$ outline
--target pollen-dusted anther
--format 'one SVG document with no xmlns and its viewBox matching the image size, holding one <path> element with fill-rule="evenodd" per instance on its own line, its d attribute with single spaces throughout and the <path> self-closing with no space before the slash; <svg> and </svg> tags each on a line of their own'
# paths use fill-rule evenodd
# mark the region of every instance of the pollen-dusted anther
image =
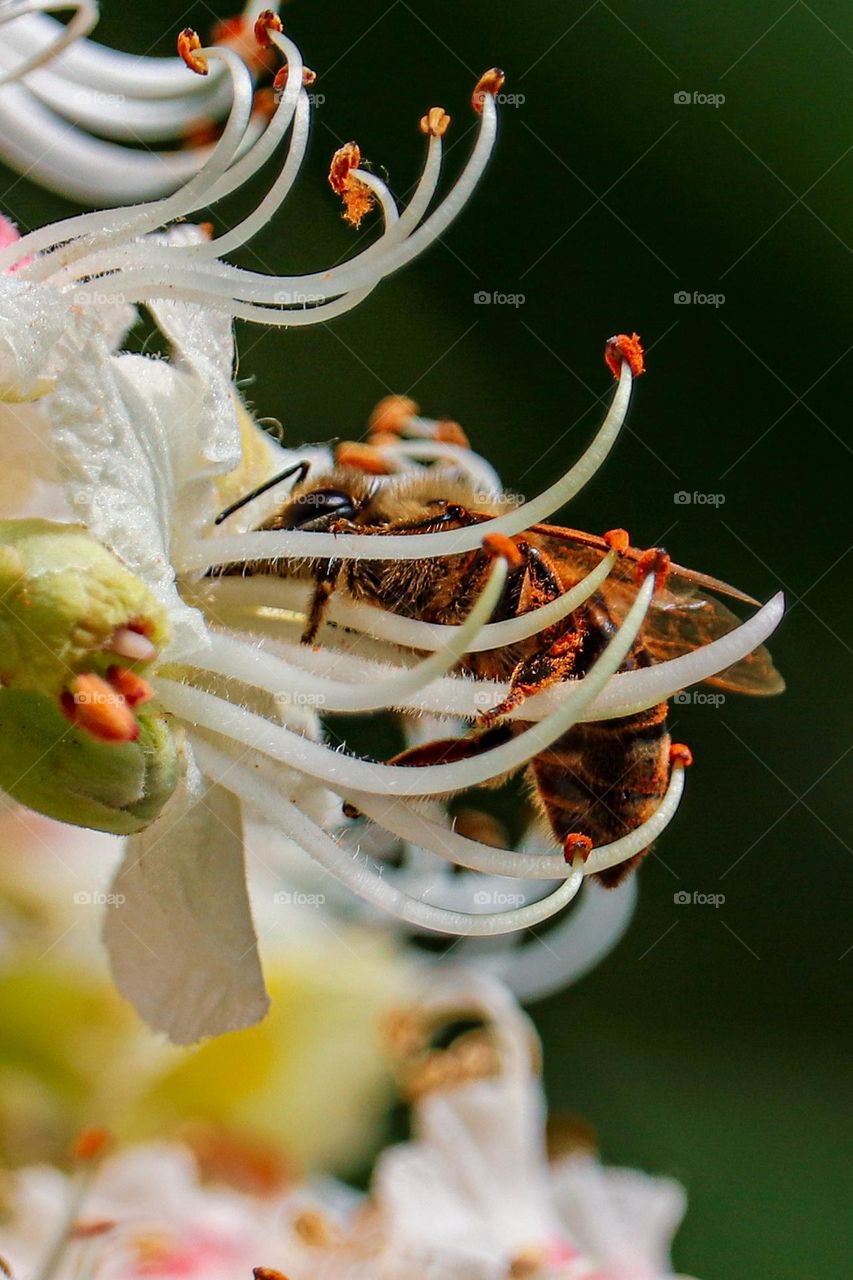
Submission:
<svg viewBox="0 0 853 1280">
<path fill-rule="evenodd" d="M 593 848 L 593 843 L 589 836 L 580 833 L 568 833 L 563 842 L 563 853 L 565 861 L 570 865 L 579 857 L 586 862 Z"/>
<path fill-rule="evenodd" d="M 364 217 L 374 207 L 375 199 L 373 191 L 352 172 L 362 165 L 361 150 L 356 142 L 348 142 L 338 149 L 333 156 L 328 177 L 329 183 L 335 193 L 342 197 L 344 205 L 343 219 L 357 229 Z"/>
<path fill-rule="evenodd" d="M 116 665 L 109 668 L 107 672 L 108 683 L 122 696 L 131 708 L 151 700 L 155 694 L 147 681 L 130 669 Z"/>
<path fill-rule="evenodd" d="M 100 1160 L 109 1151 L 113 1144 L 113 1137 L 109 1130 L 99 1127 L 92 1127 L 81 1132 L 73 1142 L 71 1152 L 71 1158 L 76 1163 L 90 1163 Z"/>
<path fill-rule="evenodd" d="M 373 445 L 352 441 L 343 441 L 335 448 L 335 460 L 338 465 L 351 468 L 371 475 L 387 475 L 389 471 L 388 465 L 380 450 Z"/>
<path fill-rule="evenodd" d="M 476 113 L 482 113 L 484 103 L 486 95 L 497 96 L 501 91 L 504 85 L 506 77 L 504 71 L 498 68 L 491 68 L 479 79 L 472 95 L 472 106 Z"/>
<path fill-rule="evenodd" d="M 269 35 L 270 31 L 283 32 L 283 25 L 279 16 L 272 9 L 266 9 L 261 12 L 256 20 L 254 30 L 256 40 L 262 48 L 269 48 L 273 43 Z"/>
<path fill-rule="evenodd" d="M 635 575 L 638 586 L 651 571 L 655 573 L 655 591 L 661 591 L 666 584 L 671 565 L 671 558 L 663 548 L 651 548 L 642 554 L 636 562 Z"/>
<path fill-rule="evenodd" d="M 693 763 L 693 754 L 689 747 L 681 743 L 674 743 L 670 746 L 669 755 L 670 764 L 679 765 L 686 768 L 690 767 Z"/>
<path fill-rule="evenodd" d="M 253 1268 L 254 1280 L 288 1280 L 288 1277 L 283 1273 L 275 1269 L 261 1266 Z"/>
<path fill-rule="evenodd" d="M 275 92 L 279 94 L 283 92 L 287 84 L 289 76 L 289 68 L 286 63 L 277 71 L 273 81 L 273 88 Z M 313 85 L 316 81 L 317 77 L 317 73 L 308 67 L 303 67 L 302 76 L 302 81 L 303 87 L 307 88 Z"/>
<path fill-rule="evenodd" d="M 616 379 L 620 376 L 622 362 L 626 360 L 634 377 L 640 377 L 645 371 L 644 350 L 638 333 L 632 333 L 631 335 L 621 334 L 614 335 L 607 341 L 605 349 L 605 361 Z"/>
<path fill-rule="evenodd" d="M 519 568 L 524 562 L 523 556 L 518 546 L 511 538 L 499 533 L 485 535 L 482 542 L 483 549 L 489 555 L 495 557 L 503 557 L 510 568 Z"/>
<path fill-rule="evenodd" d="M 380 434 L 401 435 L 418 412 L 418 406 L 409 396 L 389 395 L 380 400 L 370 415 L 367 428 L 369 435 Z"/>
<path fill-rule="evenodd" d="M 433 107 L 421 118 L 419 126 L 422 133 L 427 136 L 442 137 L 446 134 L 451 122 L 451 118 L 442 107 Z"/>
<path fill-rule="evenodd" d="M 615 551 L 618 555 L 622 555 L 627 552 L 630 546 L 630 539 L 627 531 L 621 528 L 617 528 L 606 532 L 603 536 L 605 541 L 612 551 Z"/>
<path fill-rule="evenodd" d="M 190 69 L 197 74 L 205 76 L 209 73 L 209 66 L 206 58 L 198 55 L 197 51 L 202 48 L 202 43 L 197 32 L 190 28 L 186 28 L 178 35 L 177 50 L 179 55 Z"/>
<path fill-rule="evenodd" d="M 450 444 L 466 449 L 470 448 L 469 440 L 461 425 L 455 421 L 442 419 L 436 422 L 434 439 L 439 442 Z"/>
<path fill-rule="evenodd" d="M 341 809 L 343 816 L 351 820 L 356 820 L 362 817 L 361 811 L 355 805 L 348 801 L 344 801 L 342 804 Z"/>
<path fill-rule="evenodd" d="M 60 703 L 62 712 L 71 723 L 100 740 L 113 743 L 131 742 L 136 741 L 139 735 L 139 725 L 124 696 L 101 676 L 90 672 L 76 676 L 61 696 Z"/>
</svg>

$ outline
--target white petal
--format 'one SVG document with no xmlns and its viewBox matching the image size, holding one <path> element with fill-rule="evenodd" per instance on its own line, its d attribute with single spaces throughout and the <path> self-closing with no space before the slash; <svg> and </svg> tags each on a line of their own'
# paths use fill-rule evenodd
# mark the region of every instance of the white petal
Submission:
<svg viewBox="0 0 853 1280">
<path fill-rule="evenodd" d="M 25 283 L 10 275 L 0 275 L 0 400 L 15 402 L 36 398 L 44 393 L 49 385 L 47 380 L 53 352 L 69 321 L 69 302 L 56 290 L 50 286 Z"/>
<path fill-rule="evenodd" d="M 80 325 L 74 335 L 76 354 L 68 363 L 49 403 L 55 448 L 67 483 L 67 496 L 74 514 L 132 570 L 142 578 L 168 610 L 174 634 L 172 652 L 176 654 L 205 645 L 207 633 L 201 614 L 185 605 L 176 591 L 171 563 L 172 521 L 177 491 L 197 461 L 194 438 L 195 420 L 189 381 L 164 362 L 136 356 L 111 356 L 104 337 Z"/>
<path fill-rule="evenodd" d="M 669 1253 L 672 1238 L 684 1215 L 686 1204 L 685 1193 L 678 1183 L 668 1178 L 654 1177 L 629 1169 L 605 1168 L 592 1156 L 572 1156 L 558 1162 L 553 1168 L 553 1193 L 569 1233 L 579 1248 L 617 1280 L 662 1280 L 672 1274 Z"/>
<path fill-rule="evenodd" d="M 126 857 L 113 885 L 117 905 L 108 906 L 104 935 L 117 987 L 154 1029 L 165 1032 L 173 1042 L 184 1044 L 252 1025 L 262 1019 L 270 1006 L 261 971 L 246 884 L 240 806 L 232 794 L 217 786 L 197 794 L 185 793 L 173 802 L 155 824 L 129 840 Z"/>
</svg>

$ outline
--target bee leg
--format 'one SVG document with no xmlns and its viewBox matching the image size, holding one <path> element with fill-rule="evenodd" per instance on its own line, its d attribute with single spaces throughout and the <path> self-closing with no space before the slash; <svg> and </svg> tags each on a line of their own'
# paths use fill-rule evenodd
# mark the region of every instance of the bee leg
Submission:
<svg viewBox="0 0 853 1280">
<path fill-rule="evenodd" d="M 574 672 L 583 639 L 583 632 L 568 626 L 554 638 L 546 639 L 542 647 L 519 663 L 512 673 L 509 692 L 502 702 L 482 714 L 477 721 L 478 728 L 487 728 L 521 705 L 528 697 L 572 676 Z"/>
<path fill-rule="evenodd" d="M 329 601 L 337 586 L 342 567 L 342 562 L 336 559 L 325 562 L 322 572 L 315 581 L 315 588 L 305 629 L 301 638 L 302 644 L 312 644 L 323 621 L 325 612 Z"/>
<path fill-rule="evenodd" d="M 485 712 L 477 721 L 478 727 L 488 727 L 522 704 L 528 696 L 567 678 L 573 674 L 583 639 L 583 633 L 567 619 L 541 633 L 537 650 L 519 662 L 512 674 L 509 694 L 499 705 Z M 519 547 L 525 559 L 525 572 L 515 604 L 516 614 L 522 614 L 547 604 L 561 595 L 563 589 L 553 564 L 547 554 L 523 542 Z"/>
<path fill-rule="evenodd" d="M 410 748 L 394 756 L 387 762 L 391 765 L 409 767 L 451 763 L 470 758 L 502 744 L 514 736 L 514 726 L 498 726 L 468 737 L 439 739 Z"/>
</svg>

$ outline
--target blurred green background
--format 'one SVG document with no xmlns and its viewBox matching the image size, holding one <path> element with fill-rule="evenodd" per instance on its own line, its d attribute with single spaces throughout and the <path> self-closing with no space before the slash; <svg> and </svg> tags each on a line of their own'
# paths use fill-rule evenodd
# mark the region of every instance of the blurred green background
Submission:
<svg viewBox="0 0 853 1280">
<path fill-rule="evenodd" d="M 612 383 L 602 361 L 603 342 L 613 331 L 638 329 L 650 351 L 622 444 L 572 509 L 571 523 L 597 531 L 624 524 L 638 544 L 664 543 L 678 560 L 733 581 L 762 599 L 784 586 L 790 610 L 773 648 L 790 688 L 780 700 L 675 706 L 672 724 L 697 755 L 682 812 L 642 872 L 639 910 L 625 941 L 591 977 L 533 1010 L 545 1040 L 547 1085 L 554 1107 L 583 1112 L 598 1127 L 605 1159 L 674 1174 L 686 1183 L 691 1206 L 675 1250 L 678 1269 L 712 1280 L 831 1280 L 849 1271 L 851 1174 L 850 997 L 853 962 L 849 668 L 850 526 L 848 500 L 851 259 L 853 10 L 840 0 L 628 4 L 623 0 L 532 0 L 527 5 L 412 0 L 346 5 L 298 0 L 284 14 L 322 91 L 308 166 L 297 194 L 242 260 L 289 272 L 329 265 L 355 246 L 324 180 L 330 152 L 353 136 L 402 196 L 417 175 L 422 149 L 416 120 L 435 102 L 453 114 L 449 172 L 469 146 L 469 95 L 477 74 L 496 63 L 508 69 L 507 93 L 497 154 L 478 195 L 441 244 L 340 322 L 292 333 L 243 328 L 241 373 L 258 375 L 252 394 L 259 412 L 282 418 L 292 442 L 358 435 L 374 402 L 389 390 L 413 394 L 427 413 L 457 417 L 514 490 L 534 493 L 561 472 L 587 441 Z M 175 30 L 188 23 L 205 32 L 230 6 L 105 0 L 99 39 L 144 52 L 170 53 Z M 64 210 L 63 202 L 18 182 L 7 197 L 8 209 L 26 225 Z M 722 906 L 677 905 L 675 893 L 725 894 Z M 523 305 L 476 304 L 479 292 L 523 295 Z"/>
</svg>

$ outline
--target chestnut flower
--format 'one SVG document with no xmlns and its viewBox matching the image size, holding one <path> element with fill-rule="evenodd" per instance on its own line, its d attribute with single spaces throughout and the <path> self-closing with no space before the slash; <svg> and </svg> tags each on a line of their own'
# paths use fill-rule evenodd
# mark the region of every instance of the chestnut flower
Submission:
<svg viewBox="0 0 853 1280">
<path fill-rule="evenodd" d="M 571 902 L 588 876 L 632 857 L 665 829 L 683 790 L 683 760 L 676 760 L 667 794 L 649 821 L 628 836 L 566 863 L 562 849 L 507 851 L 456 833 L 437 800 L 517 770 L 582 719 L 614 718 L 652 705 L 746 656 L 772 632 L 782 612 L 779 596 L 730 634 L 682 658 L 616 675 L 644 622 L 656 584 L 649 573 L 623 623 L 589 675 L 529 699 L 521 717 L 531 726 L 512 740 L 459 763 L 412 767 L 382 764 L 333 749 L 323 741 L 317 717 L 392 709 L 406 716 L 472 720 L 506 696 L 506 687 L 453 674 L 465 652 L 521 641 L 576 609 L 604 582 L 617 551 L 558 601 L 507 622 L 488 622 L 506 579 L 507 562 L 497 553 L 486 586 L 463 626 L 430 625 L 341 599 L 332 609 L 320 653 L 298 646 L 298 584 L 256 576 L 217 582 L 206 576 L 215 567 L 277 558 L 376 558 L 375 536 L 255 530 L 286 490 L 284 480 L 222 526 L 215 521 L 225 506 L 297 461 L 328 462 L 322 450 L 282 450 L 251 421 L 232 383 L 233 318 L 279 327 L 323 322 L 346 311 L 443 233 L 475 188 L 495 140 L 500 72 L 488 72 L 474 90 L 477 138 L 455 187 L 433 208 L 448 117 L 436 107 L 420 121 L 428 148 L 421 178 L 402 211 L 352 143 L 335 155 L 330 178 L 352 222 L 376 206 L 384 228 L 369 247 L 333 269 L 299 277 L 272 277 L 233 267 L 223 258 L 269 222 L 295 181 L 308 138 L 310 74 L 272 10 L 258 17 L 258 36 L 281 56 L 276 111 L 257 135 L 251 74 L 231 47 L 206 47 L 188 30 L 178 42 L 189 80 L 223 66 L 231 85 L 231 106 L 221 137 L 197 172 L 171 196 L 45 225 L 0 250 L 0 446 L 20 476 L 1 515 L 45 514 L 71 520 L 137 582 L 151 606 L 120 621 L 124 663 L 108 663 L 103 706 L 84 716 L 77 681 L 102 660 L 103 640 L 87 644 L 80 663 L 67 664 L 68 685 L 36 688 L 72 717 L 72 731 L 103 739 L 118 707 L 128 744 L 139 734 L 129 679 L 111 668 L 144 663 L 144 704 L 169 727 L 163 746 L 179 758 L 181 778 L 151 825 L 130 837 L 105 935 L 118 986 L 151 1024 L 181 1043 L 251 1024 L 268 1008 L 245 881 L 242 817 L 260 818 L 347 889 L 416 930 L 494 939 L 546 920 Z M 606 349 L 618 383 L 604 422 L 582 457 L 543 494 L 482 525 L 443 533 L 382 537 L 383 560 L 412 560 L 495 547 L 566 504 L 595 473 L 616 442 L 628 405 L 639 353 L 630 339 L 617 338 Z M 424 464 L 469 472 L 498 489 L 492 470 L 438 425 L 410 414 L 400 442 L 383 445 L 393 472 L 376 483 L 398 484 L 400 470 Z M 180 221 L 237 189 L 283 147 L 283 161 L 267 195 L 244 221 L 217 238 Z M 382 863 L 383 848 L 354 847 L 338 826 L 343 799 L 413 852 L 398 870 Z M 146 307 L 173 348 L 170 362 L 120 352 L 136 303 Z M 482 910 L 493 889 L 522 881 L 511 910 Z M 588 940 L 565 964 L 577 973 L 603 944 Z M 12 636 L 23 658 L 36 642 L 19 617 Z M 118 790 L 147 801 L 146 776 L 138 772 Z M 623 925 L 627 896 L 602 934 L 605 948 Z M 60 798 L 49 811 L 69 821 L 87 821 Z M 62 761 L 64 738 L 43 743 L 46 760 Z M 373 638 L 369 651 L 357 652 L 357 631 Z M 101 615 L 79 619 L 94 636 Z M 66 774 L 43 767 L 61 791 Z"/>
<path fill-rule="evenodd" d="M 684 1191 L 672 1179 L 601 1165 L 586 1136 L 549 1161 L 545 1143 L 546 1105 L 538 1074 L 540 1054 L 534 1028 L 503 987 L 487 979 L 448 973 L 394 1028 L 413 1105 L 413 1140 L 384 1151 L 373 1174 L 370 1203 L 334 1213 L 311 1205 L 306 1193 L 290 1213 L 292 1243 L 283 1252 L 284 1268 L 295 1280 L 372 1279 L 403 1280 L 422 1275 L 438 1280 L 675 1280 L 669 1257 L 670 1243 L 685 1211 Z M 481 1024 L 442 1050 L 429 1049 L 434 1032 L 461 1021 Z"/>
</svg>

